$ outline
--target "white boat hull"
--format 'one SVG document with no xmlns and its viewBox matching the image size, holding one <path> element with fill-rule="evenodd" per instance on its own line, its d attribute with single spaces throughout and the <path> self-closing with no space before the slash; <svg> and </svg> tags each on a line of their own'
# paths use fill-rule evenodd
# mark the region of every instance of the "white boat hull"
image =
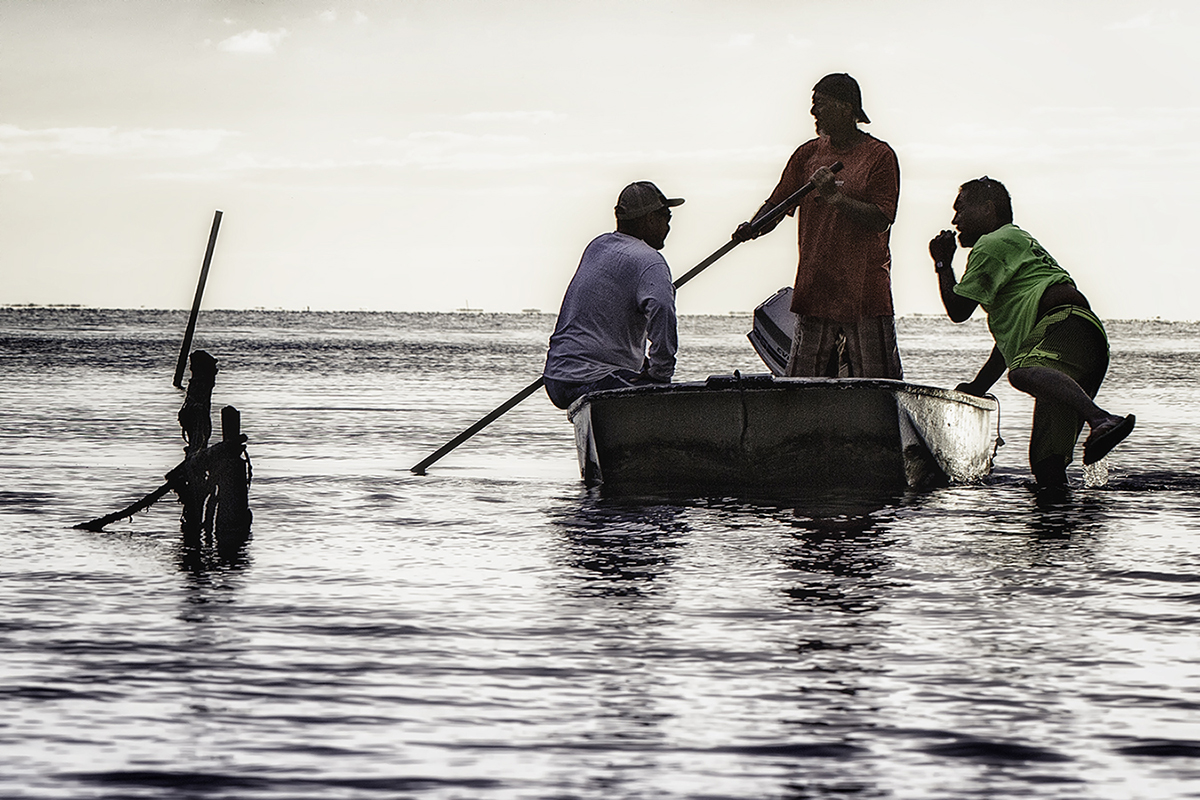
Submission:
<svg viewBox="0 0 1200 800">
<path fill-rule="evenodd" d="M 735 376 L 714 376 L 705 381 L 602 391 L 582 397 L 570 408 L 582 476 L 589 485 L 604 484 L 606 489 L 635 491 L 728 491 L 789 496 L 833 488 L 899 489 L 979 480 L 991 471 L 995 439 L 991 416 L 996 401 L 944 389 L 876 379 L 779 378 L 769 375 Z"/>
</svg>

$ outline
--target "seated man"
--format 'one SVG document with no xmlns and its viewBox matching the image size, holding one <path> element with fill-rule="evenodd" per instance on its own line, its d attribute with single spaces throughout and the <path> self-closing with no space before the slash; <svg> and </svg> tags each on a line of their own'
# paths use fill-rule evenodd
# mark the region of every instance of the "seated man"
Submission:
<svg viewBox="0 0 1200 800">
<path fill-rule="evenodd" d="M 630 184 L 621 192 L 615 209 L 617 231 L 600 235 L 588 245 L 565 294 L 551 338 L 543 375 L 547 394 L 556 406 L 563 409 L 588 392 L 647 383 L 669 383 L 674 372 L 677 338 L 674 290 L 670 269 L 660 252 L 669 233 L 670 209 L 683 203 L 684 199 L 668 199 L 653 183 L 643 181 Z"/>
<path fill-rule="evenodd" d="M 1109 413 L 1093 402 L 1108 368 L 1109 352 L 1105 329 L 1071 278 L 1031 235 L 1014 225 L 1010 196 L 1002 183 L 986 177 L 964 183 L 953 206 L 959 243 L 971 249 L 961 282 L 956 283 L 951 263 L 956 249 L 954 231 L 943 231 L 929 243 L 947 316 L 957 323 L 968 319 L 977 305 L 984 307 L 996 346 L 974 380 L 957 386 L 958 390 L 976 395 L 984 395 L 1007 368 L 1010 384 L 1036 399 L 1029 454 L 1031 467 L 1039 487 L 1065 487 L 1067 468 L 1084 421 L 1091 429 L 1084 446 L 1083 464 L 1096 463 L 1129 434 L 1136 422 L 1133 414 L 1123 417 Z"/>
</svg>

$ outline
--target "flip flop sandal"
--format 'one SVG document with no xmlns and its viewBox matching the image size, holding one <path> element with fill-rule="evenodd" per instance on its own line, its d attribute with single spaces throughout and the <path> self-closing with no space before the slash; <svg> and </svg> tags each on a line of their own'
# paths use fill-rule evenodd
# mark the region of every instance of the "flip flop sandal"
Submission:
<svg viewBox="0 0 1200 800">
<path fill-rule="evenodd" d="M 1135 415 L 1130 414 L 1111 426 L 1089 436 L 1084 445 L 1083 464 L 1090 465 L 1102 459 L 1133 430 L 1135 423 Z"/>
</svg>

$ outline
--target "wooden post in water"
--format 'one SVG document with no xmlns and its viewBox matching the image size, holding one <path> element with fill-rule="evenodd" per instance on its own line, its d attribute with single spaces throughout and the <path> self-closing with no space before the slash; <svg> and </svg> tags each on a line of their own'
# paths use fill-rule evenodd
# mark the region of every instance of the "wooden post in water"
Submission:
<svg viewBox="0 0 1200 800">
<path fill-rule="evenodd" d="M 217 552 L 223 560 L 236 559 L 249 537 L 252 516 L 247 500 L 252 470 L 246 447 L 247 437 L 241 432 L 239 411 L 230 405 L 222 409 L 222 441 L 209 447 L 208 442 L 212 429 L 210 414 L 211 398 L 217 372 L 217 360 L 205 351 L 198 350 L 191 355 L 192 373 L 184 403 L 178 415 L 186 445 L 184 460 L 166 474 L 164 484 L 138 501 L 117 512 L 74 526 L 81 529 L 100 531 L 108 524 L 127 518 L 149 507 L 170 492 L 174 491 L 183 507 L 180 524 L 185 551 L 203 563 L 206 546 L 215 542 Z"/>
<path fill-rule="evenodd" d="M 233 405 L 222 408 L 222 444 L 216 449 L 218 453 L 212 466 L 213 479 L 216 487 L 217 505 L 214 532 L 218 551 L 223 554 L 234 554 L 245 542 L 249 534 L 252 516 L 248 506 L 248 489 L 251 478 L 249 460 L 244 457 L 247 438 L 240 430 L 240 413 Z"/>
<path fill-rule="evenodd" d="M 206 449 L 212 432 L 211 409 L 211 397 L 219 369 L 217 360 L 204 350 L 197 350 L 190 355 L 191 376 L 188 383 L 185 400 L 177 415 L 182 431 L 183 438 L 187 443 L 184 456 L 190 457 Z"/>
<path fill-rule="evenodd" d="M 189 319 L 175 370 L 173 385 L 178 388 L 182 388 L 182 379 L 195 330 L 198 313 L 207 278 L 223 212 L 216 210 L 204 259 Z"/>
<path fill-rule="evenodd" d="M 191 373 L 184 402 L 177 415 L 186 445 L 184 462 L 176 468 L 176 491 L 182 504 L 181 525 L 185 545 L 198 549 L 202 546 L 202 531 L 211 524 L 211 509 L 206 509 L 212 488 L 208 464 L 209 458 L 205 455 L 212 429 L 211 414 L 211 398 L 218 369 L 217 360 L 204 350 L 198 350 L 191 354 Z"/>
</svg>

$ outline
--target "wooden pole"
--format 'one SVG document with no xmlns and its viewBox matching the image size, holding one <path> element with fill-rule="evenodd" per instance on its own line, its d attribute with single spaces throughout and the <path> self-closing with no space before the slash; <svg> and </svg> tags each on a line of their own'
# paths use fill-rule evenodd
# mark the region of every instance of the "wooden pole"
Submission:
<svg viewBox="0 0 1200 800">
<path fill-rule="evenodd" d="M 216 210 L 204 259 L 189 319 L 175 370 L 173 385 L 178 388 L 182 388 L 182 379 L 185 370 L 202 298 L 223 212 Z"/>
<path fill-rule="evenodd" d="M 131 518 L 134 514 L 151 506 L 169 492 L 172 488 L 172 483 L 169 479 L 168 482 L 136 502 L 117 512 L 84 523 L 76 524 L 73 528 L 97 532 L 101 532 L 106 525 L 122 519 Z"/>
<path fill-rule="evenodd" d="M 213 465 L 213 469 L 217 492 L 217 508 L 214 531 L 218 549 L 223 554 L 228 555 L 237 551 L 249 535 L 252 517 L 248 504 L 248 491 L 249 485 L 248 462 L 243 460 L 247 436 L 241 432 L 239 411 L 234 406 L 225 406 L 221 412 L 223 441 L 220 446 L 219 456 Z"/>
<path fill-rule="evenodd" d="M 536 380 L 517 393 L 487 415 L 475 423 L 410 469 L 412 473 L 425 476 L 427 467 L 471 437 L 525 399 L 544 385 L 544 378 L 539 376 Z"/>
<path fill-rule="evenodd" d="M 525 399 L 544 384 L 544 378 L 540 377 L 533 382 L 410 469 L 413 474 L 425 475 L 429 466 L 434 463 Z M 772 209 L 754 219 L 750 224 L 755 232 L 781 217 L 798 205 L 803 198 L 815 188 L 814 184 L 810 181 Z M 677 289 L 691 280 L 741 243 L 737 240 L 731 240 L 674 282 L 673 286 Z M 843 168 L 842 162 L 836 162 L 829 167 L 835 173 Z"/>
</svg>

